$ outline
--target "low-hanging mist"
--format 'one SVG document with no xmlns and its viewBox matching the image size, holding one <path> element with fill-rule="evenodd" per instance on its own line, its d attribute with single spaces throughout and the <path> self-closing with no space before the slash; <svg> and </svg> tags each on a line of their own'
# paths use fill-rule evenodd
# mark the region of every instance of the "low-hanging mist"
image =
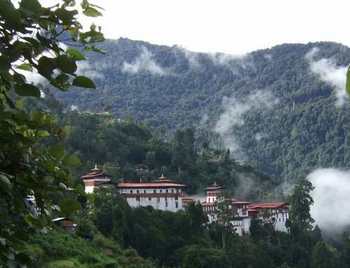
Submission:
<svg viewBox="0 0 350 268">
<path fill-rule="evenodd" d="M 329 168 L 327 169 L 318 169 L 309 174 L 307 178 L 313 185 L 315 188 L 312 193 L 312 196 L 314 200 L 314 204 L 311 208 L 311 214 L 318 226 L 325 232 L 329 234 L 341 234 L 350 224 L 350 212 L 349 208 L 350 202 L 350 170 L 342 170 Z"/>
<path fill-rule="evenodd" d="M 347 68 L 346 66 L 338 66 L 335 60 L 331 58 L 322 58 L 316 61 L 315 57 L 319 52 L 319 48 L 314 48 L 306 54 L 306 58 L 310 65 L 311 72 L 319 76 L 320 80 L 321 80 L 333 87 L 335 91 L 335 95 L 337 99 L 336 104 L 338 106 L 342 106 L 348 98 L 345 88 L 345 84 Z"/>
<path fill-rule="evenodd" d="M 244 153 L 241 149 L 240 145 L 237 138 L 234 133 L 234 129 L 241 126 L 245 123 L 244 119 L 244 115 L 249 112 L 254 111 L 258 111 L 262 109 L 270 109 L 278 103 L 278 99 L 274 97 L 272 93 L 268 91 L 264 91 L 260 90 L 246 97 L 245 99 L 239 100 L 233 97 L 231 98 L 223 98 L 223 106 L 224 110 L 219 119 L 216 123 L 214 131 L 221 136 L 222 139 L 226 148 L 229 148 L 234 155 L 242 160 L 245 158 Z"/>
</svg>

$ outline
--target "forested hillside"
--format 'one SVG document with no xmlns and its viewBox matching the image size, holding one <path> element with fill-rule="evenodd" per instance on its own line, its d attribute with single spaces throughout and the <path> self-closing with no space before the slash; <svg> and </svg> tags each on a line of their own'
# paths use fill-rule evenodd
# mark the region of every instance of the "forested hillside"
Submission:
<svg viewBox="0 0 350 268">
<path fill-rule="evenodd" d="M 108 114 L 101 114 L 79 113 L 75 111 L 63 114 L 61 124 L 66 126 L 66 134 L 65 147 L 80 158 L 82 166 L 73 170 L 77 185 L 82 185 L 80 176 L 88 171 L 96 164 L 101 165 L 106 172 L 112 176 L 115 181 L 121 178 L 147 181 L 153 180 L 163 174 L 175 180 L 186 184 L 186 193 L 191 194 L 203 194 L 205 187 L 215 182 L 225 185 L 226 189 L 237 197 L 258 200 L 282 198 L 282 192 L 278 186 L 279 182 L 265 175 L 248 165 L 240 164 L 230 157 L 227 151 L 210 148 L 206 145 L 199 145 L 192 129 L 177 130 L 171 140 L 165 142 L 162 137 L 145 126 L 137 124 L 130 120 L 117 120 Z"/>
<path fill-rule="evenodd" d="M 312 169 L 320 166 L 345 167 L 349 165 L 350 153 L 347 140 L 350 127 L 350 111 L 346 98 L 341 94 L 342 70 L 350 61 L 350 49 L 339 44 L 331 43 L 287 44 L 237 57 L 223 54 L 213 54 L 193 53 L 178 47 L 158 46 L 143 42 L 120 39 L 116 41 L 105 41 L 101 46 L 107 53 L 103 55 L 90 55 L 89 62 L 80 63 L 79 71 L 95 78 L 98 88 L 94 91 L 73 90 L 58 96 L 69 106 L 81 110 L 112 112 L 118 119 L 130 116 L 155 128 L 163 128 L 164 133 L 171 133 L 176 129 L 192 126 L 201 129 L 200 134 L 209 130 L 211 138 L 215 135 L 221 137 L 223 146 L 231 149 L 234 158 L 246 161 L 260 170 L 276 178 L 293 180 L 303 176 Z"/>
</svg>

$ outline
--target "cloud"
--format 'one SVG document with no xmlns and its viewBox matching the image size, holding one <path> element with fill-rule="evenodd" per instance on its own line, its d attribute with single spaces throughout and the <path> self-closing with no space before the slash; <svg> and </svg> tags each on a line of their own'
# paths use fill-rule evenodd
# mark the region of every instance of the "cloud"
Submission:
<svg viewBox="0 0 350 268">
<path fill-rule="evenodd" d="M 176 45 L 174 47 L 174 53 L 178 55 L 184 56 L 187 60 L 191 68 L 197 69 L 201 67 L 201 65 L 199 61 L 199 53 L 193 52 L 183 47 Z"/>
<path fill-rule="evenodd" d="M 336 97 L 337 98 L 336 105 L 339 107 L 343 105 L 348 98 L 345 88 L 347 67 L 345 66 L 337 66 L 336 62 L 332 59 L 323 58 L 319 60 L 316 60 L 315 57 L 319 50 L 318 48 L 314 48 L 308 52 L 305 57 L 309 63 L 311 72 L 319 76 L 320 80 L 328 84 L 334 88 Z"/>
<path fill-rule="evenodd" d="M 209 57 L 215 65 L 229 65 L 235 60 L 240 58 L 240 56 L 234 56 L 229 54 L 221 53 L 209 53 L 208 55 Z"/>
<path fill-rule="evenodd" d="M 100 64 L 97 65 L 89 62 L 90 61 L 78 61 L 77 64 L 77 74 L 86 76 L 92 79 L 104 79 L 104 74 L 103 76 L 102 67 L 104 66 L 100 66 Z"/>
<path fill-rule="evenodd" d="M 256 111 L 260 109 L 270 109 L 278 103 L 278 99 L 272 95 L 272 93 L 268 91 L 258 91 L 250 95 L 249 95 L 243 99 L 239 100 L 233 97 L 231 98 L 224 97 L 223 101 L 223 105 L 224 111 L 220 116 L 218 120 L 215 125 L 214 131 L 219 134 L 223 141 L 225 147 L 229 148 L 231 152 L 236 154 L 236 157 L 244 158 L 244 155 L 241 151 L 239 143 L 233 131 L 236 128 L 241 126 L 245 124 L 244 117 L 245 114 L 251 111 Z"/>
<path fill-rule="evenodd" d="M 307 178 L 314 186 L 315 188 L 312 194 L 314 200 L 314 204 L 311 208 L 311 214 L 321 229 L 327 233 L 334 234 L 341 234 L 346 228 L 350 226 L 350 212 L 349 208 L 350 202 L 350 171 L 328 168 L 330 169 L 318 169 L 309 174 Z"/>
<path fill-rule="evenodd" d="M 258 140 L 258 142 L 267 137 L 267 135 L 263 133 L 256 133 L 254 137 L 257 142 Z"/>
<path fill-rule="evenodd" d="M 124 62 L 122 67 L 122 71 L 125 72 L 135 74 L 135 73 L 144 72 L 148 72 L 155 75 L 165 75 L 169 73 L 156 63 L 155 59 L 154 61 L 153 55 L 146 47 L 142 47 L 141 49 L 141 53 L 132 63 Z"/>
<path fill-rule="evenodd" d="M 264 58 L 269 61 L 272 61 L 273 57 L 271 54 L 267 53 L 268 54 L 264 54 Z"/>
</svg>

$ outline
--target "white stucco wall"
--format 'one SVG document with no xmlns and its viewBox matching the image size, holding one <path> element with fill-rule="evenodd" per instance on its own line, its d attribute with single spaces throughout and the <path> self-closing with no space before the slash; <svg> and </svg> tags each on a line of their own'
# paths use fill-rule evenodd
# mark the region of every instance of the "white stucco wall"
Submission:
<svg viewBox="0 0 350 268">
<path fill-rule="evenodd" d="M 134 189 L 124 188 L 119 191 L 123 195 L 135 195 L 133 196 L 126 196 L 126 200 L 130 207 L 136 207 L 143 206 L 141 207 L 151 206 L 156 209 L 175 212 L 179 210 L 183 209 L 182 199 L 180 195 L 181 189 L 172 188 L 162 189 Z M 172 195 L 177 192 L 179 195 L 177 198 L 173 196 L 163 196 L 166 194 Z M 141 196 L 144 194 L 150 194 L 153 196 Z M 140 197 L 136 196 L 140 193 Z M 158 197 L 157 194 L 161 194 Z"/>
<path fill-rule="evenodd" d="M 94 191 L 95 186 L 85 186 L 85 193 L 93 193 Z"/>
</svg>

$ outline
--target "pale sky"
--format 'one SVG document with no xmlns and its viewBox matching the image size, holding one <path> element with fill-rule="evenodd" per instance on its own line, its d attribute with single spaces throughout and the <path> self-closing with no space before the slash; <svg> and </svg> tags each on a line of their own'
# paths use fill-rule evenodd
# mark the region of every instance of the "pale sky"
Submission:
<svg viewBox="0 0 350 268">
<path fill-rule="evenodd" d="M 96 0 L 89 1 L 105 8 L 104 17 L 97 20 L 97 24 L 102 26 L 106 37 L 116 39 L 120 37 L 126 37 L 131 39 L 147 41 L 156 44 L 173 45 L 177 44 L 193 51 L 210 52 L 222 52 L 234 54 L 241 54 L 261 48 L 266 48 L 283 43 L 306 43 L 312 41 L 333 41 L 342 43 L 350 46 L 350 0 L 215 0 Z"/>
</svg>

